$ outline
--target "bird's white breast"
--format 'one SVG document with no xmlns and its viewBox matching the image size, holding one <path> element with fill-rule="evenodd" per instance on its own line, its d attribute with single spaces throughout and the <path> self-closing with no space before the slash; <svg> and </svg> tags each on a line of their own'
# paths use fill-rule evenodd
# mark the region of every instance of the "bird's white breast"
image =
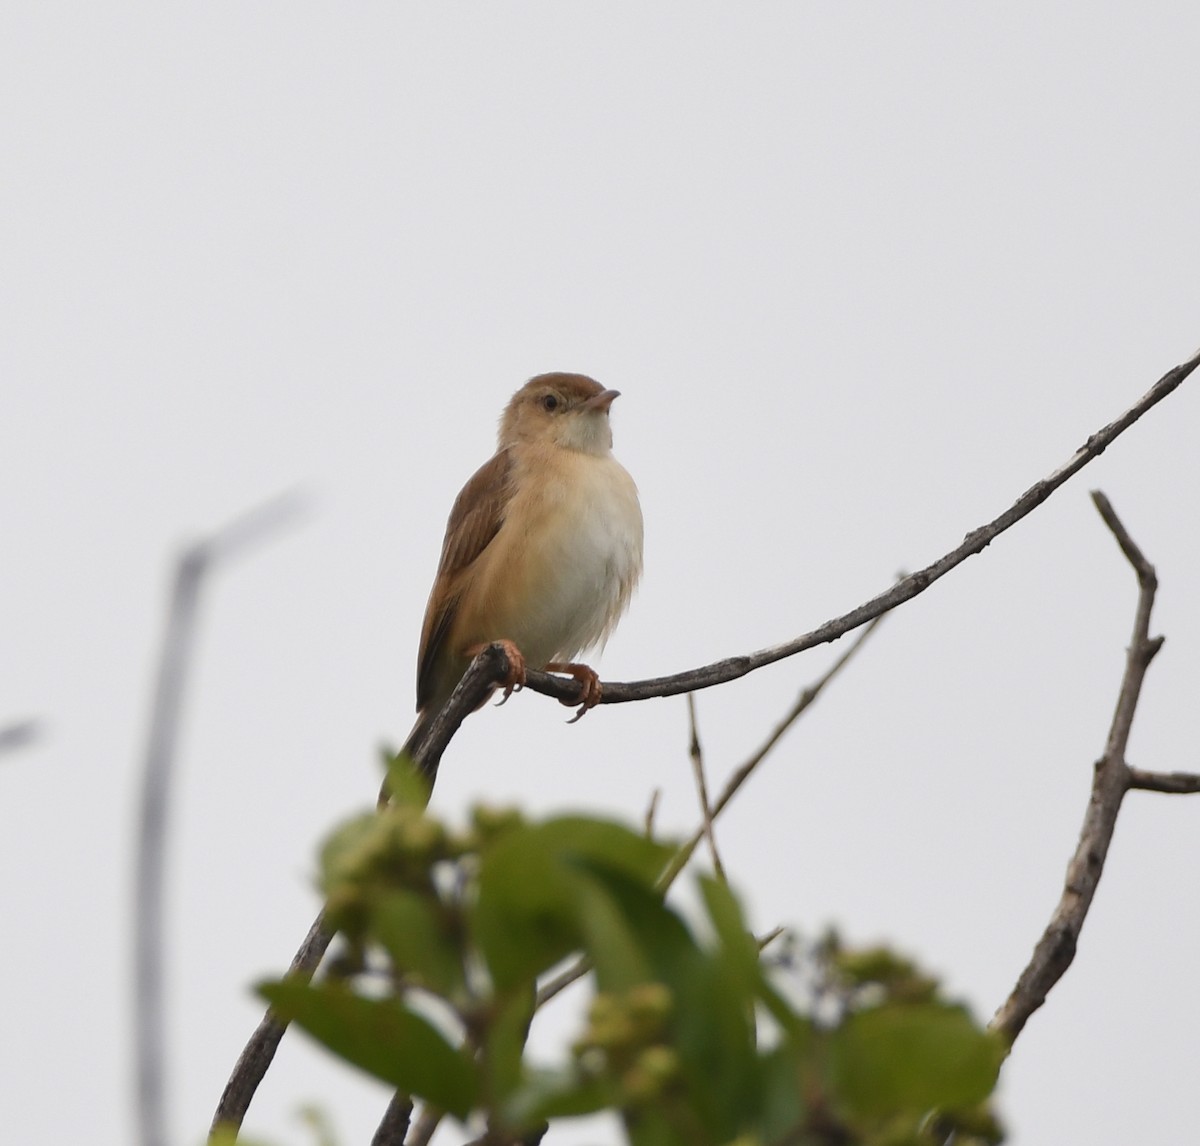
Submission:
<svg viewBox="0 0 1200 1146">
<path fill-rule="evenodd" d="M 559 449 L 553 467 L 546 469 L 528 507 L 531 527 L 518 543 L 526 546 L 520 560 L 522 585 L 516 596 L 522 599 L 520 632 L 512 635 L 531 664 L 571 660 L 593 645 L 602 644 L 627 606 L 642 567 L 642 517 L 633 480 L 611 454 L 599 455 Z"/>
</svg>

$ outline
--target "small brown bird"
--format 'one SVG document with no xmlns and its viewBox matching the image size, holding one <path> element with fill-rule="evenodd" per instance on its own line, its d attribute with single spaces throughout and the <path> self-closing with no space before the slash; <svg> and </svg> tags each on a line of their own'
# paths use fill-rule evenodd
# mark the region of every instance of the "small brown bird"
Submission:
<svg viewBox="0 0 1200 1146">
<path fill-rule="evenodd" d="M 573 675 L 583 686 L 581 714 L 601 699 L 597 673 L 572 659 L 587 649 L 604 643 L 626 608 L 642 568 L 643 525 L 636 485 L 611 452 L 610 405 L 619 394 L 578 373 L 548 373 L 533 378 L 514 394 L 501 419 L 496 454 L 474 474 L 457 497 L 449 517 L 438 569 L 425 613 L 418 660 L 417 721 L 404 746 L 414 751 L 474 657 L 489 642 L 504 641 L 513 668 L 505 694 L 524 683 L 525 666 Z"/>
</svg>

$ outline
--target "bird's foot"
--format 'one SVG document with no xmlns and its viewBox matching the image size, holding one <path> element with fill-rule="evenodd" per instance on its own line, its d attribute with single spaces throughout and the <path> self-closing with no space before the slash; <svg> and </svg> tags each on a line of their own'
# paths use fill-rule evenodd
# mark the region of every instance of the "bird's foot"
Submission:
<svg viewBox="0 0 1200 1146">
<path fill-rule="evenodd" d="M 546 665 L 546 671 L 571 675 L 581 686 L 580 700 L 581 704 L 575 715 L 569 723 L 573 723 L 580 719 L 585 713 L 600 702 L 602 694 L 602 687 L 598 674 L 590 667 L 584 664 L 552 662 Z M 569 706 L 576 702 L 564 700 L 560 702 Z"/>
<path fill-rule="evenodd" d="M 466 655 L 473 658 L 491 644 L 497 644 L 503 647 L 509 666 L 508 673 L 502 682 L 504 693 L 497 706 L 504 704 L 514 692 L 524 688 L 526 681 L 526 664 L 524 656 L 511 640 L 502 638 L 495 641 L 478 644 L 466 650 Z"/>
</svg>

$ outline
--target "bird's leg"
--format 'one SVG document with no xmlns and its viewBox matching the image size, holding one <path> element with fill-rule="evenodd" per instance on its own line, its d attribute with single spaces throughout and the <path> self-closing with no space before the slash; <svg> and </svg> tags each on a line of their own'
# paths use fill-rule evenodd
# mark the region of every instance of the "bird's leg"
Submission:
<svg viewBox="0 0 1200 1146">
<path fill-rule="evenodd" d="M 509 666 L 509 671 L 503 682 L 504 694 L 499 704 L 503 704 L 510 697 L 514 690 L 519 690 L 526 685 L 526 664 L 524 656 L 511 640 L 501 638 L 495 641 L 477 644 L 465 650 L 465 655 L 470 658 L 474 658 L 490 644 L 497 644 L 503 647 Z"/>
<path fill-rule="evenodd" d="M 569 723 L 573 723 L 579 719 L 589 710 L 600 702 L 602 694 L 602 686 L 598 675 L 590 666 L 574 663 L 550 662 L 545 667 L 545 671 L 571 675 L 581 686 L 580 700 L 581 704 L 575 715 Z M 562 704 L 573 705 L 573 701 L 562 700 Z"/>
</svg>

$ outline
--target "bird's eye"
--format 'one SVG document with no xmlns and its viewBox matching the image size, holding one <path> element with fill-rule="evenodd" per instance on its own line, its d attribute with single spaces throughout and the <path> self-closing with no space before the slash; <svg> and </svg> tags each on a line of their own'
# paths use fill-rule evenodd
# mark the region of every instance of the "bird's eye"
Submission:
<svg viewBox="0 0 1200 1146">
<path fill-rule="evenodd" d="M 559 398 L 553 394 L 547 394 L 541 400 L 541 404 L 546 411 L 553 412 L 559 405 Z"/>
</svg>

